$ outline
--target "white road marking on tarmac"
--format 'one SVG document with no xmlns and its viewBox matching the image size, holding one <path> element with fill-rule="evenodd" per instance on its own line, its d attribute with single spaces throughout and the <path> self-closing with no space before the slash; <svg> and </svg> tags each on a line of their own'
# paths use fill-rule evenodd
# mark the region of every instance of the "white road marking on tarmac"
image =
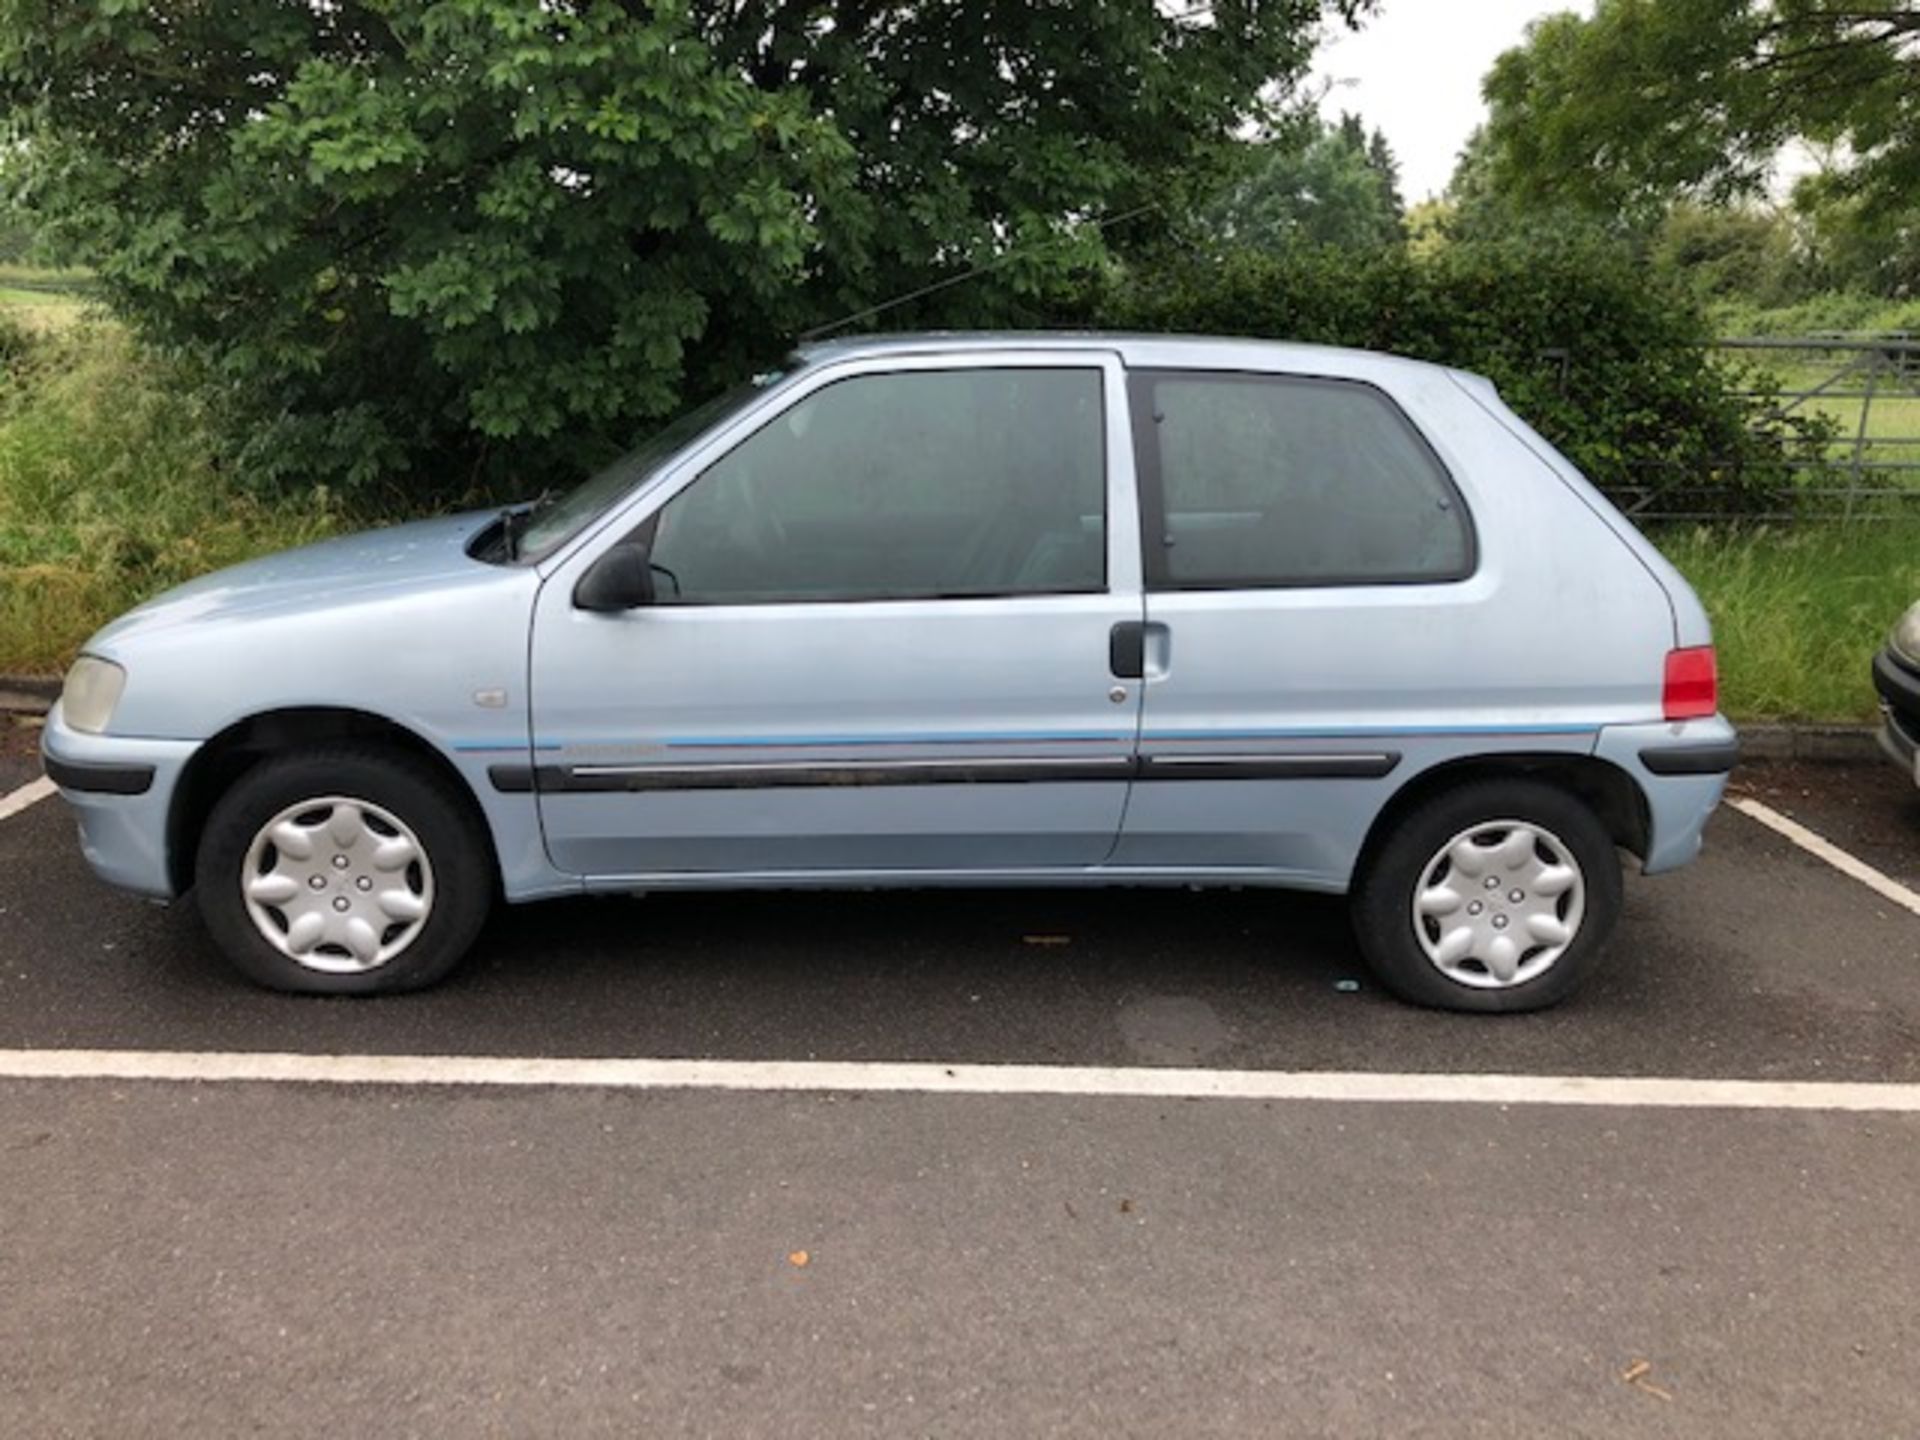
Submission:
<svg viewBox="0 0 1920 1440">
<path fill-rule="evenodd" d="M 1920 1113 L 1920 1084 L 1487 1074 L 1247 1071 L 1168 1068 L 902 1062 L 817 1062 L 675 1059 L 17 1049 L 0 1051 L 0 1079 L 275 1083 L 341 1086 L 548 1087 L 624 1090 L 709 1090 L 751 1092 L 839 1092 L 1112 1098 L 1215 1099 L 1349 1102 Z"/>
<path fill-rule="evenodd" d="M 56 786 L 50 778 L 42 776 L 0 797 L 0 820 L 4 820 L 19 813 L 56 792 Z"/>
<path fill-rule="evenodd" d="M 1735 809 L 1773 830 L 1841 872 L 1865 885 L 1886 899 L 1920 916 L 1920 894 L 1902 884 L 1790 818 L 1756 800 L 1745 797 L 1733 797 L 1727 802 Z"/>
</svg>

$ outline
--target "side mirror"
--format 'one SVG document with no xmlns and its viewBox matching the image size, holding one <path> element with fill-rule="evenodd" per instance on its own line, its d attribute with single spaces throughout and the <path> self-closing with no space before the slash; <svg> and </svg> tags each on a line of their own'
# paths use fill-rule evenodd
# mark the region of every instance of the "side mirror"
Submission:
<svg viewBox="0 0 1920 1440">
<path fill-rule="evenodd" d="M 575 608 L 593 612 L 609 613 L 627 611 L 652 603 L 656 597 L 647 547 L 639 543 L 627 542 L 610 547 L 582 576 L 572 593 Z"/>
</svg>

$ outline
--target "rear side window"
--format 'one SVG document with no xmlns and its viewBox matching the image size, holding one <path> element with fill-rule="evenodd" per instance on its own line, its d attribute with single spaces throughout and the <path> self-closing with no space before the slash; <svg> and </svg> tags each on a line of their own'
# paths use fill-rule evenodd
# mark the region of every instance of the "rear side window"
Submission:
<svg viewBox="0 0 1920 1440">
<path fill-rule="evenodd" d="M 1397 406 L 1376 388 L 1361 382 L 1254 375 L 1162 372 L 1134 376 L 1135 425 L 1145 508 L 1148 580 L 1157 588 L 1233 588 L 1435 582 L 1465 578 L 1474 569 L 1474 539 L 1462 500 L 1438 458 Z"/>
<path fill-rule="evenodd" d="M 660 603 L 694 605 L 1002 596 L 1100 591 L 1105 585 L 1105 470 L 1102 372 L 1097 369 L 1008 367 L 870 374 L 834 382 L 795 404 L 712 466 L 656 514 L 651 549 Z"/>
</svg>

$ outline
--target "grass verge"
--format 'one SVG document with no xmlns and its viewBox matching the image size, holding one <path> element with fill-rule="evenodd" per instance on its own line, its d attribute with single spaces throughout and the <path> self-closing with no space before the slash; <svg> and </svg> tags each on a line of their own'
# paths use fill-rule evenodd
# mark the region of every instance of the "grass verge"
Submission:
<svg viewBox="0 0 1920 1440">
<path fill-rule="evenodd" d="M 207 415 L 163 364 L 141 353 L 123 330 L 83 320 L 54 334 L 0 336 L 5 372 L 0 381 L 0 671 L 45 672 L 61 669 L 93 629 L 143 599 L 184 579 L 264 552 L 309 541 L 341 527 L 341 519 L 322 494 L 270 501 L 247 494 L 217 470 Z"/>
<path fill-rule="evenodd" d="M 1723 708 L 1738 721 L 1864 722 L 1875 718 L 1877 704 L 1870 678 L 1870 660 L 1903 610 L 1920 596 L 1920 523 L 1862 522 L 1734 532 L 1697 528 L 1655 535 L 1663 551 L 1693 583 L 1713 621 L 1721 672 Z"/>
</svg>

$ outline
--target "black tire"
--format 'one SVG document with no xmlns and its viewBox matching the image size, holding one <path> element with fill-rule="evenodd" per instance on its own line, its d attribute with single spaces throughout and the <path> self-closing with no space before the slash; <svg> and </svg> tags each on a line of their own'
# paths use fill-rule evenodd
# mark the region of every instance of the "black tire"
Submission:
<svg viewBox="0 0 1920 1440">
<path fill-rule="evenodd" d="M 1469 781 L 1428 798 L 1398 820 L 1367 865 L 1351 896 L 1350 911 L 1358 943 L 1376 977 L 1390 992 L 1414 1004 L 1457 1011 L 1507 1013 L 1537 1010 L 1559 1003 L 1575 991 L 1598 960 L 1622 909 L 1620 859 L 1611 837 L 1589 807 L 1577 797 L 1553 784 L 1522 778 Z M 1538 974 L 1504 988 L 1480 988 L 1449 976 L 1428 957 L 1414 926 L 1413 901 L 1440 849 L 1461 832 L 1498 820 L 1526 821 L 1543 828 L 1570 850 L 1585 879 L 1584 914 L 1567 948 Z"/>
<path fill-rule="evenodd" d="M 490 850 L 470 802 L 448 782 L 402 752 L 371 744 L 339 744 L 268 757 L 244 773 L 215 803 L 200 837 L 195 870 L 197 901 L 206 926 L 220 951 L 243 975 L 262 986 L 288 992 L 333 995 L 391 993 L 424 988 L 445 976 L 472 945 L 491 908 L 495 879 Z M 433 899 L 417 934 L 391 958 L 369 969 L 341 974 L 309 968 L 270 943 L 249 914 L 241 886 L 249 849 L 263 826 L 289 807 L 323 796 L 347 796 L 379 806 L 413 831 L 432 871 Z"/>
</svg>

